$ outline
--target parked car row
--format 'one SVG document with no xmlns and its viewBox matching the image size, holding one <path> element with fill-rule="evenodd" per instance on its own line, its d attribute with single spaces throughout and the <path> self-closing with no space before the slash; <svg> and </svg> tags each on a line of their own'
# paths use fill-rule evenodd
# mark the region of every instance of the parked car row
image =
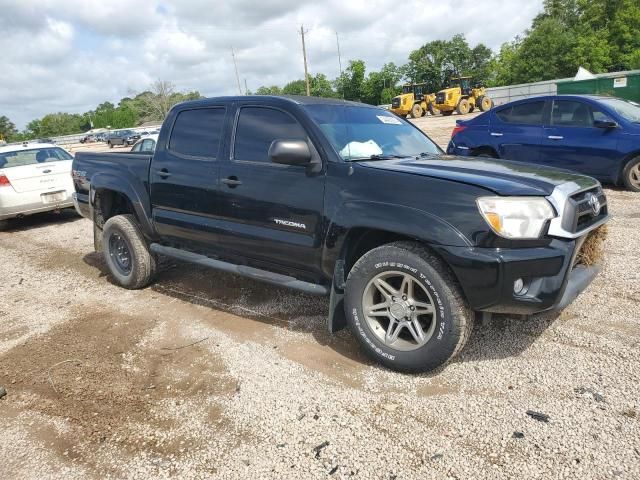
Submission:
<svg viewBox="0 0 640 480">
<path fill-rule="evenodd" d="M 498 158 L 566 169 L 589 175 L 605 183 L 622 186 L 633 191 L 640 191 L 640 104 L 612 97 L 559 95 L 529 98 L 497 107 L 470 120 L 458 120 L 447 149 L 448 153 L 461 156 L 477 156 Z"/>
</svg>

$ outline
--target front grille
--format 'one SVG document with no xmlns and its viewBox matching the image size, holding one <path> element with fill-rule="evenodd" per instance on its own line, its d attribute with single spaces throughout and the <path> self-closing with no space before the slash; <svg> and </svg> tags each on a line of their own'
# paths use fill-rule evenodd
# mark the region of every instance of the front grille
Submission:
<svg viewBox="0 0 640 480">
<path fill-rule="evenodd" d="M 586 229 L 600 221 L 608 215 L 608 209 L 606 197 L 600 186 L 588 190 L 576 193 L 568 198 L 563 216 L 562 228 L 567 231 L 572 233 L 576 233 Z M 594 197 L 600 205 L 599 211 L 595 212 L 593 207 Z"/>
<path fill-rule="evenodd" d="M 444 104 L 446 95 L 445 93 L 437 93 L 436 96 L 436 103 L 439 104 Z"/>
<path fill-rule="evenodd" d="M 392 108 L 399 108 L 400 106 L 400 98 L 393 98 L 392 101 Z"/>
</svg>

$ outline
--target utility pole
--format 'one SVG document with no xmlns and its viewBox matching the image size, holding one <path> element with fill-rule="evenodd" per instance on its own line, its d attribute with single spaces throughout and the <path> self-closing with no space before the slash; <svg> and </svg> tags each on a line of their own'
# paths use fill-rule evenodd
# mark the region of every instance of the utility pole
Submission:
<svg viewBox="0 0 640 480">
<path fill-rule="evenodd" d="M 302 38 L 302 45 L 304 65 L 305 76 L 306 90 L 306 95 L 310 97 L 310 86 L 308 73 L 307 62 L 306 50 L 305 41 L 305 33 L 303 25 L 301 25 L 300 33 Z"/>
<path fill-rule="evenodd" d="M 248 91 L 247 81 L 245 77 L 244 81 L 245 87 L 245 95 L 249 95 L 249 89 Z"/>
<path fill-rule="evenodd" d="M 235 72 L 239 94 L 242 95 L 242 91 L 240 81 L 237 65 L 236 60 L 235 53 L 233 47 L 231 47 L 232 56 L 235 70 Z"/>
<path fill-rule="evenodd" d="M 343 79 L 342 76 L 342 71 L 341 56 L 339 38 L 338 32 L 336 30 L 336 38 L 338 55 L 339 65 L 340 77 L 340 81 L 343 99 L 344 99 L 344 87 L 342 84 Z"/>
</svg>

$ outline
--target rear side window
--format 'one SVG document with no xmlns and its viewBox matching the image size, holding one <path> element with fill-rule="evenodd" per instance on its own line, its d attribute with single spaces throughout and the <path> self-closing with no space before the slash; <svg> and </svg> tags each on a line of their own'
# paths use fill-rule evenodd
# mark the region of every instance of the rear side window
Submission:
<svg viewBox="0 0 640 480">
<path fill-rule="evenodd" d="M 269 108 L 259 107 L 243 107 L 240 111 L 235 135 L 234 154 L 234 159 L 246 161 L 263 162 L 269 162 L 268 151 L 272 142 L 277 139 L 300 140 L 307 140 L 306 132 L 298 122 L 291 116 L 281 111 Z"/>
<path fill-rule="evenodd" d="M 225 114 L 225 108 L 204 108 L 202 109 L 186 110 L 179 113 L 176 119 L 170 136 L 169 149 L 174 153 L 191 157 L 210 158 L 216 158 L 221 140 Z"/>
<path fill-rule="evenodd" d="M 504 108 L 496 112 L 496 114 L 500 120 L 506 123 L 532 125 L 541 125 L 543 122 L 543 115 L 545 103 L 544 101 L 537 101 L 535 102 L 528 102 Z"/>
</svg>

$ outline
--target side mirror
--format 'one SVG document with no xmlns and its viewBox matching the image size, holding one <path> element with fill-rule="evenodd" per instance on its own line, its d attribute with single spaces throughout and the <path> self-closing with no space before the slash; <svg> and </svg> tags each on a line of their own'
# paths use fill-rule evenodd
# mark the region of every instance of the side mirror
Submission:
<svg viewBox="0 0 640 480">
<path fill-rule="evenodd" d="M 280 164 L 304 166 L 311 164 L 312 156 L 309 147 L 306 141 L 300 140 L 287 140 L 277 139 L 272 142 L 269 149 L 268 154 L 272 162 Z"/>
<path fill-rule="evenodd" d="M 614 121 L 610 119 L 606 119 L 602 120 L 595 120 L 593 124 L 594 127 L 599 128 L 606 129 L 610 129 L 617 128 L 618 126 L 617 122 Z"/>
</svg>

